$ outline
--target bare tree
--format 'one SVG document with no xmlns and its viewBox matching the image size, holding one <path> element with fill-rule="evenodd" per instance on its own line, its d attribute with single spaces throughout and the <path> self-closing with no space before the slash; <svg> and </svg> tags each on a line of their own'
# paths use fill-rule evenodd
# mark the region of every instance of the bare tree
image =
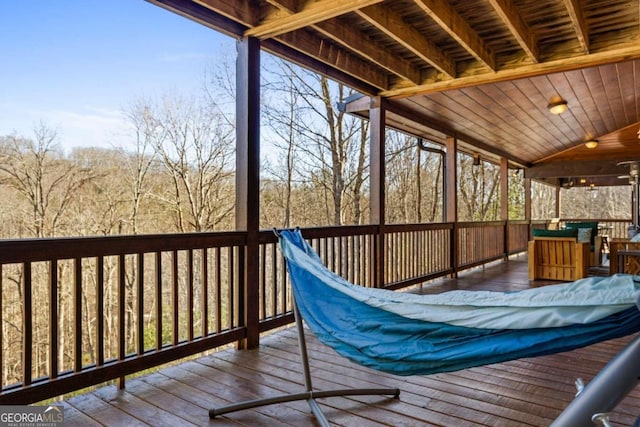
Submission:
<svg viewBox="0 0 640 427">
<path fill-rule="evenodd" d="M 130 113 L 136 119 L 135 123 L 144 123 L 145 141 L 153 144 L 154 152 L 168 175 L 170 187 L 156 189 L 154 197 L 169 206 L 174 214 L 175 228 L 181 232 L 214 230 L 230 218 L 234 208 L 232 175 L 230 164 L 233 157 L 233 132 L 212 106 L 194 99 L 177 98 L 173 99 L 165 98 L 158 108 L 148 104 Z M 141 185 L 143 176 L 138 173 L 136 185 Z"/>
<path fill-rule="evenodd" d="M 15 135 L 0 138 L 0 184 L 9 186 L 18 192 L 22 196 L 29 206 L 31 220 L 25 224 L 34 237 L 52 236 L 56 234 L 61 221 L 65 220 L 64 214 L 71 200 L 80 188 L 93 179 L 94 175 L 91 170 L 81 168 L 65 159 L 60 151 L 56 142 L 57 135 L 54 130 L 41 123 L 34 130 L 35 140 L 22 138 Z"/>
<path fill-rule="evenodd" d="M 499 219 L 499 201 L 497 197 L 499 186 L 499 168 L 486 162 L 481 161 L 479 165 L 474 165 L 472 157 L 462 154 L 458 154 L 459 175 L 459 186 L 458 190 L 459 198 L 459 219 L 463 221 L 487 221 Z"/>
<path fill-rule="evenodd" d="M 333 83 L 323 76 L 308 72 L 288 63 L 282 62 L 282 72 L 291 79 L 300 108 L 297 128 L 301 138 L 296 142 L 300 152 L 300 171 L 306 175 L 306 180 L 320 191 L 325 202 L 326 221 L 338 225 L 348 222 L 357 223 L 362 221 L 361 192 L 368 163 L 366 145 L 367 138 L 362 137 L 361 132 L 367 129 L 362 127 L 361 120 L 345 113 L 337 108 L 337 104 L 343 102 L 350 94 L 343 85 Z"/>
<path fill-rule="evenodd" d="M 131 199 L 130 214 L 128 219 L 131 225 L 132 234 L 139 234 L 139 216 L 141 205 L 145 197 L 149 195 L 149 191 L 147 180 L 150 171 L 156 159 L 156 153 L 153 146 L 154 142 L 153 138 L 157 130 L 155 121 L 149 109 L 148 102 L 140 102 L 131 107 L 129 111 L 125 112 L 131 126 L 134 143 L 134 150 L 131 154 L 123 148 L 118 149 L 124 162 L 128 173 L 125 175 Z"/>
</svg>

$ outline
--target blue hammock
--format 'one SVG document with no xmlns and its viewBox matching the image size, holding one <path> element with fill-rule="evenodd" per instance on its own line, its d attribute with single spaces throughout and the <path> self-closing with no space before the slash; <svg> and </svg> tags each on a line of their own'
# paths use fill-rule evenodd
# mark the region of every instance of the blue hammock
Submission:
<svg viewBox="0 0 640 427">
<path fill-rule="evenodd" d="M 566 351 L 609 339 L 625 336 L 640 330 L 640 311 L 634 306 L 639 289 L 634 276 L 622 275 L 589 278 L 566 284 L 554 285 L 514 292 L 453 291 L 438 295 L 418 295 L 356 286 L 327 269 L 313 249 L 304 239 L 299 230 L 284 230 L 279 232 L 279 243 L 285 257 L 296 304 L 304 320 L 320 341 L 336 350 L 339 354 L 356 363 L 396 375 L 423 375 L 457 370 L 526 357 L 532 357 Z"/>
</svg>

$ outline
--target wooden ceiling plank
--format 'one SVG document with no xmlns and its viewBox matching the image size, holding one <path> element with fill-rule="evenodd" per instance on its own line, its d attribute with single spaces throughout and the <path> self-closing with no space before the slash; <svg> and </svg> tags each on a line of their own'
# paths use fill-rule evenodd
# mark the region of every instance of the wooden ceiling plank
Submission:
<svg viewBox="0 0 640 427">
<path fill-rule="evenodd" d="M 513 35 L 529 58 L 535 63 L 539 62 L 539 56 L 537 44 L 532 32 L 529 29 L 519 13 L 516 10 L 511 0 L 489 0 L 492 6 Z"/>
<path fill-rule="evenodd" d="M 494 86 L 478 86 L 477 89 L 483 92 L 489 97 L 493 99 L 495 103 L 501 107 L 500 118 L 515 127 L 518 122 L 522 127 L 523 137 L 516 139 L 526 150 L 539 157 L 544 154 L 539 147 L 543 145 L 547 141 L 554 141 L 555 137 L 550 132 L 543 123 L 548 117 L 540 117 L 538 105 L 533 104 L 531 99 L 521 91 L 519 87 L 512 82 L 500 85 L 498 85 L 489 93 L 486 89 Z"/>
<path fill-rule="evenodd" d="M 547 126 L 551 126 L 558 130 L 554 133 L 556 138 L 555 145 L 558 150 L 565 150 L 580 144 L 585 141 L 585 136 L 581 124 L 576 121 L 575 116 L 580 111 L 579 100 L 577 100 L 571 85 L 567 80 L 564 73 L 554 73 L 529 79 L 542 96 L 546 98 L 546 102 L 541 106 L 548 115 Z M 555 115 L 549 112 L 546 107 L 546 103 L 550 102 L 555 96 L 559 96 L 568 102 L 568 110 L 560 115 Z"/>
<path fill-rule="evenodd" d="M 638 88 L 640 82 L 634 72 L 634 63 L 630 62 L 616 64 L 616 72 L 618 77 L 617 82 L 617 90 L 620 95 L 620 100 L 623 110 L 622 117 L 624 117 L 624 126 L 630 123 L 633 123 L 640 120 L 640 113 L 637 109 L 636 101 L 638 100 Z"/>
<path fill-rule="evenodd" d="M 380 94 L 385 97 L 404 97 L 453 89 L 458 89 L 471 86 L 532 77 L 546 74 L 566 71 L 596 66 L 640 58 L 640 44 L 633 43 L 628 45 L 607 51 L 594 53 L 569 58 L 565 58 L 508 69 L 501 69 L 494 73 L 485 73 L 461 77 L 451 80 L 435 81 L 409 88 L 393 88 Z"/>
<path fill-rule="evenodd" d="M 612 109 L 611 104 L 608 98 L 613 95 L 607 91 L 607 81 L 609 72 L 605 73 L 602 72 L 602 67 L 584 70 L 585 77 L 592 92 L 598 109 L 604 120 L 607 125 L 607 134 L 621 127 L 616 125 L 617 121 L 616 115 Z M 607 64 L 606 67 L 610 70 L 611 65 Z"/>
<path fill-rule="evenodd" d="M 486 151 L 500 157 L 504 157 L 513 162 L 523 166 L 532 164 L 511 153 L 497 148 L 477 139 L 470 135 L 453 130 L 450 126 L 423 114 L 419 113 L 420 110 L 414 109 L 392 100 L 387 103 L 387 109 L 401 116 L 439 131 L 447 135 L 452 136 L 471 144 L 481 150 Z M 411 100 L 403 100 L 402 103 L 410 102 L 414 102 Z"/>
<path fill-rule="evenodd" d="M 327 20 L 356 10 L 371 5 L 381 2 L 383 0 L 319 0 L 309 2 L 298 12 L 293 14 L 285 13 L 281 13 L 283 10 L 276 9 L 274 13 L 268 16 L 258 25 L 246 31 L 245 36 L 249 37 L 266 38 L 270 38 Z"/>
<path fill-rule="evenodd" d="M 486 45 L 486 44 L 479 36 L 446 0 L 414 0 L 416 5 L 418 6 L 426 13 L 442 28 L 481 63 L 492 71 L 496 71 L 496 65 L 495 56 Z"/>
<path fill-rule="evenodd" d="M 606 128 L 597 107 L 598 100 L 594 99 L 592 94 L 580 69 L 572 72 L 565 73 L 566 84 L 568 84 L 573 94 L 571 98 L 578 100 L 570 105 L 569 110 L 577 122 L 576 127 L 580 127 L 583 131 L 582 139 L 597 138 L 607 132 Z"/>
<path fill-rule="evenodd" d="M 407 23 L 396 13 L 387 7 L 380 5 L 375 5 L 355 11 L 359 16 L 364 19 L 425 62 L 438 70 L 448 78 L 454 78 L 456 75 L 456 71 L 455 63 L 449 58 L 432 42 L 424 37 L 417 30 Z"/>
<path fill-rule="evenodd" d="M 479 98 L 473 97 L 462 91 L 446 92 L 434 94 L 428 97 L 417 97 L 412 99 L 425 111 L 432 112 L 426 116 L 439 116 L 439 121 L 457 133 L 467 135 L 475 135 L 473 145 L 477 145 L 483 139 L 485 146 L 489 140 L 498 148 L 505 147 L 511 144 L 518 145 L 526 136 L 509 125 L 503 120 L 487 120 L 487 115 L 496 117 L 490 107 L 493 103 L 490 98 L 485 97 L 483 102 L 478 102 Z M 457 105 L 456 110 L 451 110 L 448 105 Z"/>
<path fill-rule="evenodd" d="M 577 39 L 580 45 L 583 54 L 589 54 L 589 36 L 588 27 L 584 17 L 580 0 L 563 0 L 563 1 L 575 30 Z"/>
<path fill-rule="evenodd" d="M 572 80 L 569 80 L 566 73 L 556 73 L 534 79 L 537 82 L 544 82 L 545 85 L 550 85 L 547 93 L 554 93 L 559 95 L 568 100 L 571 100 L 568 111 L 558 116 L 553 117 L 555 121 L 561 124 L 565 140 L 569 147 L 581 144 L 594 135 L 587 135 L 588 131 L 587 126 L 577 118 L 584 114 L 584 110 L 582 106 L 582 102 L 575 93 Z"/>
</svg>

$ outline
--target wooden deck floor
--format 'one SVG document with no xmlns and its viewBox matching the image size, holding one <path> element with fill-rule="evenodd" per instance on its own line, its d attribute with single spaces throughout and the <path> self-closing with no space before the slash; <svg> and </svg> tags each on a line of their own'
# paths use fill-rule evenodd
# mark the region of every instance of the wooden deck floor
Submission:
<svg viewBox="0 0 640 427">
<path fill-rule="evenodd" d="M 425 376 L 399 377 L 373 371 L 348 362 L 307 334 L 314 387 L 319 390 L 356 387 L 398 387 L 401 391 L 399 399 L 380 396 L 322 398 L 321 406 L 332 425 L 365 427 L 370 426 L 548 426 L 574 397 L 576 377 L 588 382 L 632 337 L 605 342 L 582 349 L 544 357 L 523 359 L 450 373 Z M 227 414 L 210 421 L 207 409 L 241 401 L 285 393 L 304 391 L 295 329 L 290 328 L 264 338 L 259 349 L 247 351 L 225 350 L 161 370 L 155 373 L 127 381 L 126 389 L 120 392 L 112 385 L 64 401 L 66 426 L 108 425 L 113 426 L 181 426 L 185 425 L 236 426 L 317 426 L 306 402 L 292 402 Z M 433 292 L 451 289 L 521 289 L 529 286 L 526 275 L 526 260 L 516 260 L 466 274 L 455 280 L 449 279 L 422 288 L 422 292 Z M 616 426 L 632 426 L 640 413 L 640 391 L 634 390 L 616 409 L 610 420 Z"/>
</svg>

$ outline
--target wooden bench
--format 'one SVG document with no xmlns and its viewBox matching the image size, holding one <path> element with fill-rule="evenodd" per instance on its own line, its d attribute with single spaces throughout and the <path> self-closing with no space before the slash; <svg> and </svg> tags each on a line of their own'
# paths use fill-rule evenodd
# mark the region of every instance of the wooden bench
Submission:
<svg viewBox="0 0 640 427">
<path fill-rule="evenodd" d="M 529 280 L 541 279 L 567 281 L 572 281 L 586 277 L 590 258 L 590 243 L 578 243 L 576 238 L 572 237 L 535 237 L 528 243 L 528 272 Z"/>
</svg>

